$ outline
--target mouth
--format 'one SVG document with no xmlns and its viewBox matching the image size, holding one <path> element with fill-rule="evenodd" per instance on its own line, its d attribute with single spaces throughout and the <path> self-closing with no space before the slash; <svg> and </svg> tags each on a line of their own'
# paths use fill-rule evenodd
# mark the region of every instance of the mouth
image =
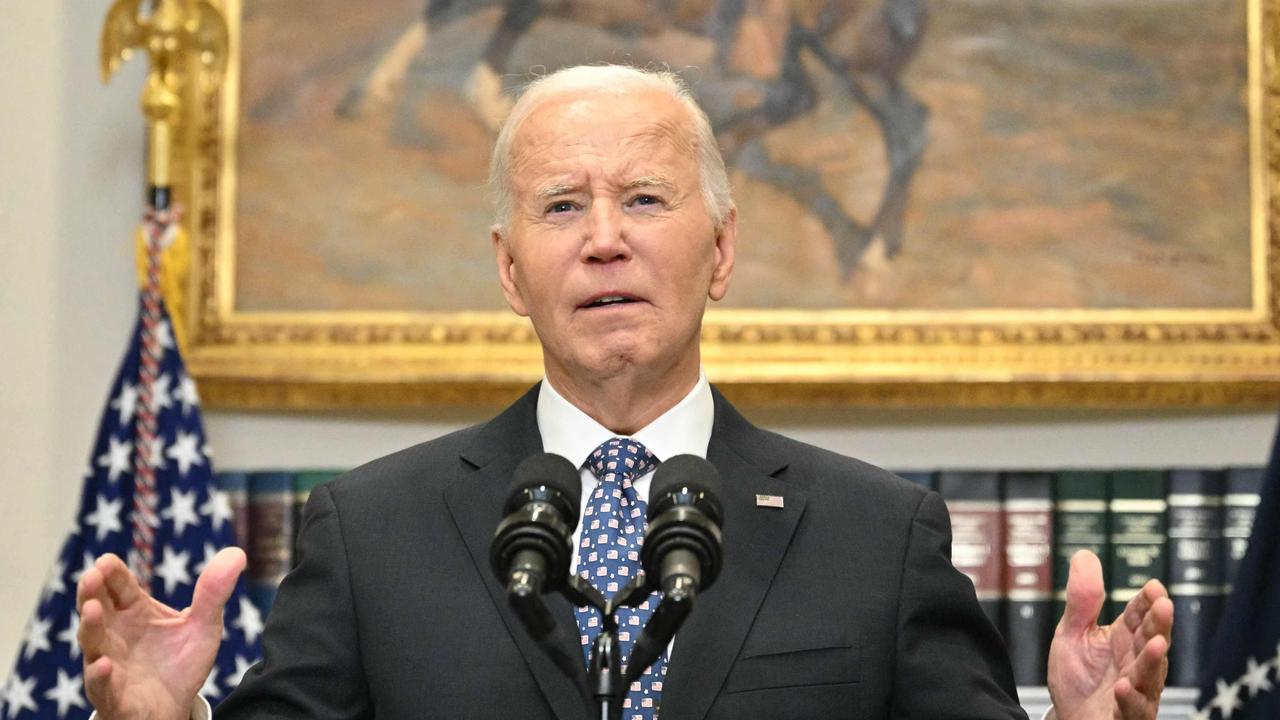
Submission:
<svg viewBox="0 0 1280 720">
<path fill-rule="evenodd" d="M 594 295 L 585 302 L 579 305 L 579 309 L 592 309 L 614 307 L 637 303 L 642 301 L 642 299 L 626 293 L 609 292 Z"/>
</svg>

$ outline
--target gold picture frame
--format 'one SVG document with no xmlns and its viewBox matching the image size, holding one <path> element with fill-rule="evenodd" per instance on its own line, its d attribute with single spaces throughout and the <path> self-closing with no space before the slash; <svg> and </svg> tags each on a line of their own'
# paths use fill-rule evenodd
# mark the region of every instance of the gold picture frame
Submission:
<svg viewBox="0 0 1280 720">
<path fill-rule="evenodd" d="M 1247 1 L 1250 247 L 1250 302 L 1248 308 L 1040 309 L 709 309 L 703 329 L 703 364 L 710 379 L 738 401 L 754 404 L 909 406 L 1270 406 L 1280 399 L 1280 256 L 1277 252 L 1280 72 L 1276 65 L 1278 0 Z M 213 93 L 189 82 L 187 113 L 177 134 L 174 190 L 191 240 L 192 258 L 185 358 L 209 406 L 241 408 L 417 407 L 445 404 L 498 404 L 512 398 L 542 375 L 538 341 L 529 323 L 507 312 L 307 311 L 247 311 L 236 308 L 236 161 L 240 56 L 240 0 L 220 2 L 229 22 L 231 50 L 225 83 Z"/>
</svg>

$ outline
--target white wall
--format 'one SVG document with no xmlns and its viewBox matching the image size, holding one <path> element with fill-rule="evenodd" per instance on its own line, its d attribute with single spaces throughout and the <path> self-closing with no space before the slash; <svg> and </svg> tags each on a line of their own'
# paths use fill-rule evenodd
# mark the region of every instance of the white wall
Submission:
<svg viewBox="0 0 1280 720">
<path fill-rule="evenodd" d="M 136 58 L 109 88 L 97 81 L 96 43 L 107 0 L 43 0 L 8 4 L 0 30 L 0 243 L 5 261 L 0 264 L 0 682 L 6 677 L 45 573 L 72 518 L 90 445 L 134 312 L 131 236 L 141 206 L 143 134 L 137 103 L 143 64 Z M 1274 413 L 1221 411 L 891 411 L 825 410 L 749 412 L 758 422 L 800 438 L 894 468 L 1116 466 L 1251 464 L 1264 462 L 1275 425 Z M 219 468 L 346 467 L 484 418 L 484 411 L 453 410 L 432 413 L 307 415 L 284 413 L 207 413 L 208 429 Z"/>
</svg>

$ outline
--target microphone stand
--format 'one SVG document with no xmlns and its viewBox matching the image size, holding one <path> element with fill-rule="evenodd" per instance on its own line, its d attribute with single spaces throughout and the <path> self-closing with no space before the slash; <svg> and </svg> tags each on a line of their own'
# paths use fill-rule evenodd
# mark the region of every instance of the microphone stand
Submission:
<svg viewBox="0 0 1280 720">
<path fill-rule="evenodd" d="M 648 667 L 659 658 L 691 611 L 697 592 L 696 581 L 686 576 L 674 577 L 663 590 L 661 600 L 633 647 L 626 671 L 622 672 L 617 630 L 616 611 L 622 607 L 635 607 L 643 603 L 655 587 L 650 584 L 644 572 L 640 571 L 633 580 L 612 598 L 605 600 L 602 593 L 581 577 L 574 575 L 556 589 L 576 606 L 591 606 L 600 610 L 603 618 L 602 627 L 592 646 L 588 671 L 588 688 L 598 708 L 600 720 L 620 720 L 623 700 L 630 684 L 641 676 Z M 571 678 L 577 679 L 581 665 L 575 663 Z M 556 659 L 557 653 L 542 642 L 544 648 Z M 567 672 L 567 668 L 557 660 L 557 665 Z M 536 602 L 547 612 L 539 597 Z"/>
</svg>

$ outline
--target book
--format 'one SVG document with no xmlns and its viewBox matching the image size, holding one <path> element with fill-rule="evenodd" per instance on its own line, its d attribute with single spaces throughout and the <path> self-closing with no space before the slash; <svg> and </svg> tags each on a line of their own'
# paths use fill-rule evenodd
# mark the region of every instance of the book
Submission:
<svg viewBox="0 0 1280 720">
<path fill-rule="evenodd" d="M 275 598 L 279 583 L 292 567 L 294 539 L 293 520 L 293 474 L 286 472 L 254 472 L 249 475 L 249 490 L 250 544 L 248 548 L 248 594 L 265 618 L 268 614 Z"/>
<path fill-rule="evenodd" d="M 1112 472 L 1109 508 L 1111 562 L 1108 583 L 1111 601 L 1108 616 L 1099 620 L 1100 624 L 1107 624 L 1120 615 L 1128 603 L 1152 577 L 1167 581 L 1167 522 L 1166 477 L 1164 471 L 1126 470 Z"/>
<path fill-rule="evenodd" d="M 297 562 L 296 545 L 297 534 L 302 530 L 302 513 L 312 491 L 316 487 L 337 476 L 341 472 L 332 470 L 312 470 L 308 471 L 299 471 L 293 474 L 292 497 L 292 506 L 293 518 L 292 529 L 295 551 L 292 556 L 292 562 Z"/>
<path fill-rule="evenodd" d="M 1110 565 L 1109 531 L 1107 506 L 1108 474 L 1101 471 L 1063 471 L 1056 474 L 1054 484 L 1054 594 L 1053 617 L 1055 625 L 1065 610 L 1066 590 L 1071 557 L 1080 550 L 1088 550 L 1098 556 L 1104 569 Z"/>
<path fill-rule="evenodd" d="M 1255 517 L 1261 498 L 1261 490 L 1265 473 L 1264 468 L 1231 468 L 1226 471 L 1226 493 L 1224 499 L 1224 566 L 1226 590 L 1229 595 L 1237 575 L 1240 563 L 1246 552 Z"/>
<path fill-rule="evenodd" d="M 1003 476 L 1005 561 L 1005 626 L 1003 630 L 1013 667 L 1015 682 L 1021 686 L 1045 685 L 1048 651 L 1055 621 L 1052 613 L 1053 587 L 1053 476 L 1046 472 L 1010 472 Z"/>
<path fill-rule="evenodd" d="M 232 524 L 237 546 L 247 550 L 250 542 L 249 533 L 248 486 L 248 474 L 244 472 L 219 472 L 216 477 L 220 490 L 225 493 L 232 511 Z"/>
<path fill-rule="evenodd" d="M 1003 572 L 1005 559 L 1004 536 L 999 476 L 997 472 L 947 471 L 938 474 L 938 490 L 946 502 L 952 524 L 952 564 L 973 582 L 978 600 L 984 612 L 996 628 L 1003 628 L 1004 592 Z"/>
<path fill-rule="evenodd" d="M 1225 603 L 1225 568 L 1221 561 L 1223 550 L 1223 500 L 1225 477 L 1222 471 L 1198 469 L 1176 469 L 1169 472 L 1168 483 L 1168 588 L 1174 607 L 1174 623 L 1170 647 L 1168 684 L 1175 686 L 1197 686 L 1211 643 L 1211 638 Z"/>
<path fill-rule="evenodd" d="M 911 471 L 895 473 L 900 477 L 920 486 L 927 490 L 937 490 L 937 484 L 936 473 L 927 471 Z"/>
</svg>

